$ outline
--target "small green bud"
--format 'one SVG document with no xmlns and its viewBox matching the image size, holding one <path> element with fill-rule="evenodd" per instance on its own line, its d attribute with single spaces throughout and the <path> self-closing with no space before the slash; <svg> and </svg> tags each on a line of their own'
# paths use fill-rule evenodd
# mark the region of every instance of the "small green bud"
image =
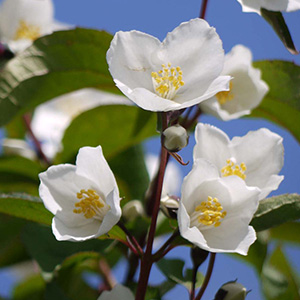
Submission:
<svg viewBox="0 0 300 300">
<path fill-rule="evenodd" d="M 138 200 L 132 200 L 125 204 L 122 210 L 122 214 L 125 219 L 130 222 L 131 221 L 135 220 L 136 218 L 145 214 L 144 209 L 141 202 Z"/>
<path fill-rule="evenodd" d="M 214 300 L 243 300 L 245 299 L 247 295 L 247 291 L 245 287 L 241 284 L 236 282 L 237 281 L 233 281 L 223 284 L 216 294 Z"/>
<path fill-rule="evenodd" d="M 189 137 L 188 136 L 186 129 L 178 124 L 171 126 L 164 130 L 162 134 L 163 145 L 168 151 L 173 152 L 177 152 L 181 150 L 183 148 L 187 146 Z"/>
</svg>

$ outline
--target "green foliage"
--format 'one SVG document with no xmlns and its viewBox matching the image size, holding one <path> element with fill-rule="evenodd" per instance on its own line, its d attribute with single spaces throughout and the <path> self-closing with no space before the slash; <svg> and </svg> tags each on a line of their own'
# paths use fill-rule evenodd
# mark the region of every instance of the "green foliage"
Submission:
<svg viewBox="0 0 300 300">
<path fill-rule="evenodd" d="M 73 30 L 55 32 L 50 35 L 42 37 L 34 42 L 34 44 L 19 55 L 8 62 L 0 75 L 0 126 L 5 124 L 11 120 L 21 109 L 23 112 L 57 96 L 86 87 L 92 87 L 115 92 L 117 91 L 107 67 L 106 58 L 106 51 L 108 50 L 112 36 L 104 31 L 77 28 Z"/>
<path fill-rule="evenodd" d="M 272 11 L 266 10 L 268 9 L 261 8 L 261 14 L 264 19 L 271 25 L 276 33 L 287 49 L 291 53 L 296 55 L 299 54 L 294 44 L 288 28 L 286 24 L 283 16 L 281 12 Z"/>
<path fill-rule="evenodd" d="M 0 251 L 0 267 L 3 267 L 18 263 L 25 260 L 30 259 L 21 241 L 20 233 L 26 222 L 24 220 L 16 218 L 12 218 L 8 216 L 0 214 L 0 242 L 1 246 Z"/>
<path fill-rule="evenodd" d="M 298 279 L 293 270 L 289 262 L 286 258 L 283 252 L 280 247 L 277 247 L 273 253 L 269 260 L 264 267 L 262 277 L 263 290 L 268 300 L 284 300 L 299 299 L 299 293 L 298 293 L 300 285 Z"/>
<path fill-rule="evenodd" d="M 44 272 L 51 272 L 67 258 L 74 254 L 85 251 L 94 251 L 103 254 L 111 265 L 114 265 L 118 260 L 120 253 L 111 246 L 112 241 L 106 240 L 97 240 L 97 239 L 85 241 L 86 242 L 77 243 L 66 241 L 57 241 L 49 227 L 37 225 L 32 223 L 27 225 L 22 235 L 22 238 L 27 249 L 31 256 L 37 261 Z"/>
<path fill-rule="evenodd" d="M 136 145 L 124 151 L 109 161 L 109 164 L 117 180 L 119 187 L 122 187 L 124 193 L 120 192 L 121 196 L 125 196 L 124 202 L 133 199 L 143 199 L 149 183 L 149 176 L 145 165 L 143 149 L 141 145 Z"/>
<path fill-rule="evenodd" d="M 5 193 L 14 192 L 25 192 L 34 195 L 38 195 L 38 188 L 39 182 L 38 175 L 42 170 L 41 165 L 37 162 L 18 156 L 4 156 L 0 158 L 0 191 Z"/>
<path fill-rule="evenodd" d="M 259 107 L 254 110 L 250 116 L 265 118 L 285 128 L 292 133 L 300 143 L 300 126 L 295 126 L 298 124 L 300 117 L 300 67 L 291 62 L 281 61 L 260 61 L 254 63 L 254 66 L 262 70 L 262 77 L 267 83 L 270 89 L 269 93 L 265 97 Z"/>
<path fill-rule="evenodd" d="M 179 259 L 161 259 L 157 264 L 157 265 L 160 270 L 167 278 L 175 283 L 180 284 L 187 288 L 189 290 L 191 289 L 192 283 L 192 272 L 194 272 L 190 269 L 186 269 L 183 276 L 184 261 L 183 261 Z M 196 288 L 200 287 L 203 281 L 203 276 L 199 271 L 197 274 L 196 284 Z"/>
<path fill-rule="evenodd" d="M 298 222 L 288 222 L 276 227 L 271 229 L 269 233 L 271 238 L 278 240 L 282 242 L 287 242 L 299 245 L 300 243 L 300 223 Z"/>
<path fill-rule="evenodd" d="M 58 162 L 73 162 L 79 148 L 85 146 L 96 146 L 101 145 L 105 156 L 108 160 L 117 154 L 138 143 L 143 141 L 147 138 L 156 134 L 155 129 L 156 119 L 155 114 L 145 111 L 133 106 L 114 105 L 112 106 L 101 106 L 83 113 L 75 119 L 73 121 L 66 131 L 63 140 L 63 150 L 56 160 Z M 95 124 L 98 124 L 97 129 L 95 131 Z"/>
<path fill-rule="evenodd" d="M 6 214 L 17 217 L 27 220 L 37 222 L 43 224 L 50 225 L 53 216 L 44 206 L 40 198 L 32 196 L 25 194 L 0 194 L 0 212 Z"/>
<path fill-rule="evenodd" d="M 257 210 L 250 224 L 255 228 L 256 231 L 260 231 L 268 229 L 279 225 L 286 222 L 296 220 L 300 218 L 300 195 L 296 194 L 283 194 L 285 195 L 276 196 L 265 199 L 261 201 Z"/>
</svg>

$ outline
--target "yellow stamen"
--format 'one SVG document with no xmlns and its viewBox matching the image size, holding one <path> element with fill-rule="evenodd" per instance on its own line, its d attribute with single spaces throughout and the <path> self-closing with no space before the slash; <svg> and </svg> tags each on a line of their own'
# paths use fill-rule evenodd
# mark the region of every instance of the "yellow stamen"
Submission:
<svg viewBox="0 0 300 300">
<path fill-rule="evenodd" d="M 151 75 L 154 88 L 156 93 L 161 97 L 166 99 L 170 99 L 170 100 L 174 98 L 179 88 L 184 85 L 184 83 L 182 75 L 183 73 L 180 67 L 171 67 L 170 63 L 169 62 L 167 66 L 163 64 L 162 69 L 157 72 L 152 72 Z"/>
<path fill-rule="evenodd" d="M 41 33 L 40 34 L 40 29 L 39 27 L 35 25 L 31 25 L 27 23 L 23 20 L 22 19 L 19 23 L 19 27 L 18 27 L 14 37 L 14 40 L 24 39 L 28 39 L 33 41 L 40 37 Z"/>
<path fill-rule="evenodd" d="M 77 192 L 77 197 L 80 201 L 76 203 L 75 202 L 75 207 L 77 207 L 77 209 L 73 209 L 74 214 L 79 214 L 83 213 L 86 218 L 88 219 L 92 218 L 97 214 L 98 214 L 100 209 L 104 207 L 104 204 L 101 202 L 102 200 L 98 194 L 97 193 L 97 192 L 91 189 L 86 190 L 82 189 L 78 194 Z"/>
<path fill-rule="evenodd" d="M 234 99 L 234 94 L 232 93 L 232 89 L 233 85 L 232 81 L 230 81 L 229 86 L 229 91 L 223 91 L 216 94 L 217 99 L 220 104 L 221 105 L 222 105 Z"/>
<path fill-rule="evenodd" d="M 240 166 L 238 164 L 234 164 L 234 162 L 230 159 L 229 159 L 226 161 L 227 165 L 222 168 L 221 171 L 222 176 L 225 177 L 229 176 L 234 175 L 238 176 L 244 180 L 246 179 L 246 175 L 244 174 L 247 169 L 245 163 L 241 163 Z"/>
<path fill-rule="evenodd" d="M 221 224 L 222 219 L 226 216 L 227 212 L 226 211 L 222 211 L 223 209 L 217 198 L 213 198 L 209 196 L 207 201 L 204 201 L 199 204 L 195 209 L 195 213 L 197 214 L 197 219 L 199 223 L 206 226 L 211 226 L 212 224 L 215 228 L 216 227 L 220 226 Z"/>
</svg>

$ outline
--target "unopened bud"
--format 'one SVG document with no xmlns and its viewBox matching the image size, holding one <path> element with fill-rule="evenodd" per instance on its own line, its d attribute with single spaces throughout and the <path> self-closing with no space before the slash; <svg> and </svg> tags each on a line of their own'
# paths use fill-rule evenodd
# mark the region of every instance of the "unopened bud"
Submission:
<svg viewBox="0 0 300 300">
<path fill-rule="evenodd" d="M 179 207 L 179 202 L 177 198 L 167 195 L 163 197 L 162 196 L 160 203 L 160 207 L 163 213 L 169 218 L 177 219 L 177 211 Z"/>
<path fill-rule="evenodd" d="M 135 220 L 138 217 L 144 215 L 144 209 L 141 202 L 138 200 L 132 200 L 125 204 L 122 210 L 122 214 L 125 219 L 130 222 L 131 221 Z"/>
<path fill-rule="evenodd" d="M 243 300 L 245 299 L 247 295 L 247 291 L 245 287 L 241 284 L 236 282 L 237 281 L 233 281 L 223 284 L 216 294 L 214 300 Z"/>
<path fill-rule="evenodd" d="M 177 152 L 181 150 L 183 148 L 187 146 L 189 137 L 188 136 L 186 129 L 178 124 L 171 126 L 164 130 L 163 133 L 163 145 L 168 151 L 173 152 Z"/>
</svg>

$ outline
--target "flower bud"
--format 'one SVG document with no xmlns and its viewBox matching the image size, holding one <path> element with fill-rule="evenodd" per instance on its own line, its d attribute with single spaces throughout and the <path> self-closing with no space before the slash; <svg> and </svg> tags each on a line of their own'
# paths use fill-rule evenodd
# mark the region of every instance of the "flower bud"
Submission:
<svg viewBox="0 0 300 300">
<path fill-rule="evenodd" d="M 176 124 L 164 130 L 162 136 L 163 134 L 163 145 L 168 151 L 173 152 L 177 152 L 181 150 L 183 148 L 187 146 L 189 137 L 188 136 L 186 129 L 178 124 Z"/>
<path fill-rule="evenodd" d="M 141 202 L 138 200 L 132 200 L 125 204 L 122 210 L 122 214 L 125 219 L 130 222 L 131 221 L 135 220 L 138 217 L 144 215 L 144 209 Z"/>
<path fill-rule="evenodd" d="M 247 292 L 246 288 L 241 284 L 236 282 L 237 281 L 233 281 L 223 284 L 216 294 L 214 300 L 243 300 L 246 298 Z"/>
<path fill-rule="evenodd" d="M 161 198 L 160 207 L 162 211 L 166 216 L 166 217 L 176 219 L 177 217 L 177 211 L 179 207 L 179 202 L 177 198 L 167 195 Z"/>
</svg>

